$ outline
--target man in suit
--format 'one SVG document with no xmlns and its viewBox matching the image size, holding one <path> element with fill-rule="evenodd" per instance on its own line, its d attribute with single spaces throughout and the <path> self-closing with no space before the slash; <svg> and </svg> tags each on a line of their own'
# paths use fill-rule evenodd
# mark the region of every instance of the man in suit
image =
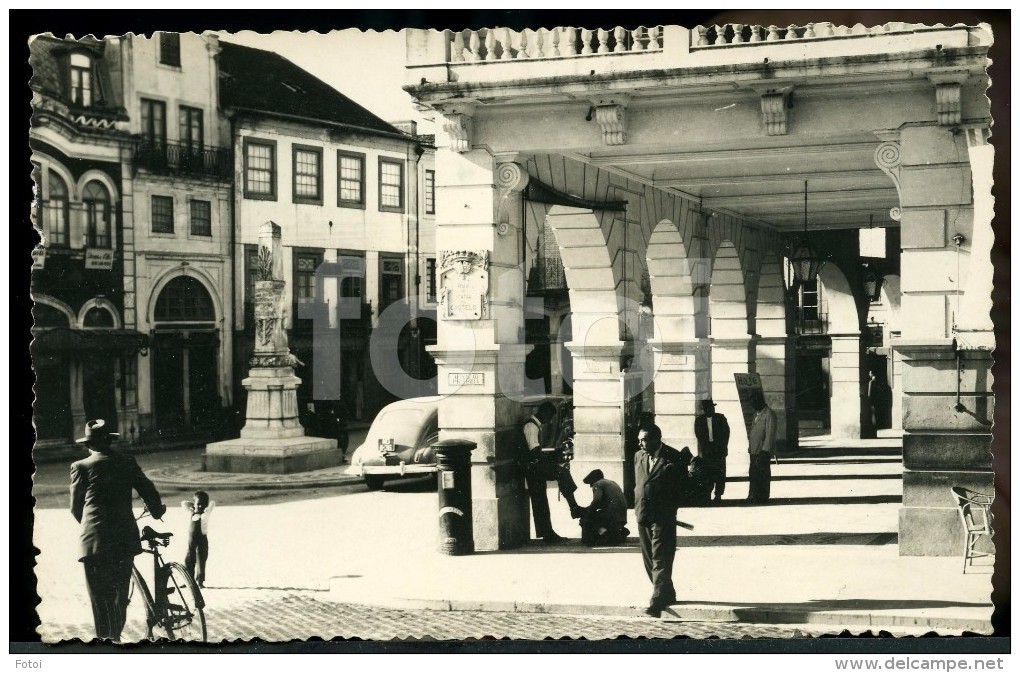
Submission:
<svg viewBox="0 0 1020 673">
<path fill-rule="evenodd" d="M 720 501 L 725 490 L 726 476 L 726 458 L 728 454 L 728 445 L 730 430 L 727 419 L 724 415 L 715 412 L 716 406 L 711 398 L 701 401 L 702 411 L 695 419 L 694 430 L 697 441 L 698 456 L 702 458 L 706 475 L 714 488 L 714 501 Z"/>
<path fill-rule="evenodd" d="M 590 546 L 608 545 L 618 545 L 625 541 L 630 531 L 626 528 L 627 518 L 627 501 L 622 489 L 616 482 L 606 479 L 601 469 L 594 469 L 582 480 L 592 488 L 592 501 L 588 507 L 571 507 L 571 517 L 580 519 L 583 543 Z"/>
<path fill-rule="evenodd" d="M 653 586 L 652 598 L 646 612 L 650 616 L 659 617 L 663 609 L 676 601 L 676 595 L 672 580 L 672 571 L 676 548 L 676 511 L 685 486 L 688 458 L 684 458 L 679 451 L 662 443 L 660 429 L 652 423 L 638 432 L 638 450 L 635 455 L 635 511 L 644 566 Z"/>
<path fill-rule="evenodd" d="M 83 563 L 87 587 L 94 617 L 96 637 L 119 641 L 125 623 L 133 558 L 142 551 L 138 529 L 132 508 L 133 491 L 137 491 L 154 518 L 161 518 L 166 509 L 154 485 L 144 474 L 134 458 L 112 450 L 110 445 L 117 434 L 111 432 L 103 419 L 96 419 L 86 423 L 85 436 L 77 441 L 88 446 L 90 456 L 71 464 L 71 512 L 81 525 L 79 561 Z"/>
<path fill-rule="evenodd" d="M 777 427 L 776 413 L 768 407 L 762 394 L 756 392 L 751 402 L 756 412 L 749 433 L 749 452 L 750 456 L 749 475 L 749 489 L 748 502 L 755 504 L 767 502 L 770 496 L 771 462 L 775 450 Z"/>
<path fill-rule="evenodd" d="M 551 402 L 545 401 L 539 407 L 535 414 L 526 419 L 522 428 L 527 451 L 527 461 L 525 473 L 535 526 L 536 536 L 543 539 L 546 544 L 554 544 L 565 539 L 553 530 L 547 492 L 547 481 L 556 481 L 560 492 L 564 497 L 573 513 L 577 507 L 574 494 L 578 488 L 569 471 L 558 462 L 557 447 L 548 445 L 556 443 L 556 438 L 551 438 L 552 422 L 556 415 L 556 408 Z"/>
</svg>

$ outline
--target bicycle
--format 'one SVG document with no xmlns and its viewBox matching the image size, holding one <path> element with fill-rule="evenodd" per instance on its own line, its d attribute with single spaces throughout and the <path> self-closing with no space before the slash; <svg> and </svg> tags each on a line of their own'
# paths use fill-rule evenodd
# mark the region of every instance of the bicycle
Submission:
<svg viewBox="0 0 1020 673">
<path fill-rule="evenodd" d="M 132 570 L 132 580 L 129 603 L 136 593 L 143 599 L 146 616 L 146 638 L 151 640 L 157 638 L 203 642 L 207 640 L 206 622 L 203 611 L 205 603 L 200 591 L 191 575 L 183 565 L 177 562 L 165 562 L 158 548 L 168 546 L 172 533 L 160 533 L 146 525 L 141 532 L 141 540 L 145 545 L 143 552 L 152 555 L 155 596 L 150 590 L 137 565 Z M 149 513 L 145 510 L 139 518 Z"/>
</svg>

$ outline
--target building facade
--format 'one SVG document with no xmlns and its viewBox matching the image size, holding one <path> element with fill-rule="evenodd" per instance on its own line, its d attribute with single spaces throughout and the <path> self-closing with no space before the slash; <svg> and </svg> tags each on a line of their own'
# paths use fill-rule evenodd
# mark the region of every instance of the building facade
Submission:
<svg viewBox="0 0 1020 673">
<path fill-rule="evenodd" d="M 569 355 L 575 411 L 575 456 L 581 473 L 595 466 L 617 480 L 625 479 L 627 406 L 637 395 L 674 446 L 693 445 L 693 419 L 701 399 L 712 397 L 731 420 L 743 416 L 734 374 L 758 374 L 788 447 L 798 440 L 798 365 L 816 360 L 814 377 L 828 387 L 827 427 L 835 437 L 859 438 L 875 430 L 868 370 L 884 367 L 897 397 L 903 432 L 903 501 L 899 512 L 900 554 L 956 554 L 961 527 L 949 485 L 991 491 L 989 442 L 993 402 L 988 374 L 993 337 L 990 319 L 991 245 L 989 110 L 985 95 L 989 35 L 983 28 L 892 23 L 872 28 L 821 23 L 804 26 L 619 27 L 594 30 L 566 27 L 407 32 L 407 91 L 437 114 L 437 254 L 441 260 L 467 249 L 485 261 L 486 297 L 480 312 L 441 305 L 437 346 L 443 434 L 473 439 L 475 539 L 480 548 L 513 547 L 528 538 L 527 502 L 511 475 L 488 467 L 511 457 L 518 396 L 535 385 L 525 376 L 528 278 L 543 235 L 555 238 L 568 290 L 570 327 L 559 331 Z M 784 281 L 798 241 L 811 243 L 814 262 L 829 258 L 810 286 Z M 895 230 L 891 260 L 870 259 L 859 246 L 858 229 Z M 741 423 L 731 421 L 731 472 L 746 471 L 746 435 Z M 885 275 L 885 306 L 878 312 L 865 288 L 876 265 Z M 818 295 L 824 295 L 825 334 L 804 334 L 809 323 L 820 329 Z"/>
</svg>

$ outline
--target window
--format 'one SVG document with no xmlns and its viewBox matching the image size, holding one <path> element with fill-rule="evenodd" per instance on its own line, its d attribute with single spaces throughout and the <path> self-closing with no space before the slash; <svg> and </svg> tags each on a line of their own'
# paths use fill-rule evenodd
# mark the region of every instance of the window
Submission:
<svg viewBox="0 0 1020 673">
<path fill-rule="evenodd" d="M 180 33 L 175 33 L 161 32 L 159 38 L 159 62 L 162 64 L 177 67 L 181 67 L 180 48 Z"/>
<path fill-rule="evenodd" d="M 166 141 L 166 106 L 164 102 L 146 99 L 141 100 L 141 131 L 147 145 L 152 146 L 163 146 Z"/>
<path fill-rule="evenodd" d="M 430 302 L 434 302 L 437 300 L 436 277 L 436 258 L 426 258 L 426 299 Z"/>
<path fill-rule="evenodd" d="M 82 192 L 83 209 L 85 213 L 86 227 L 86 243 L 87 247 L 104 248 L 111 248 L 110 205 L 110 199 L 108 191 L 100 182 L 94 180 L 87 183 Z"/>
<path fill-rule="evenodd" d="M 244 190 L 246 198 L 272 200 L 276 199 L 275 141 L 244 139 L 244 161 L 245 175 Z"/>
<path fill-rule="evenodd" d="M 379 158 L 379 210 L 389 212 L 404 212 L 403 162 Z"/>
<path fill-rule="evenodd" d="M 300 203 L 322 204 L 322 152 L 321 148 L 293 145 L 293 202 Z"/>
<path fill-rule="evenodd" d="M 93 95 L 92 66 L 92 60 L 90 56 L 80 53 L 70 54 L 70 97 L 72 104 L 87 107 L 92 105 Z"/>
<path fill-rule="evenodd" d="M 424 180 L 424 202 L 426 214 L 435 214 L 435 171 L 431 170 L 426 170 Z"/>
<path fill-rule="evenodd" d="M 315 272 L 321 262 L 322 255 L 314 253 L 296 253 L 295 258 L 295 299 L 300 302 L 314 300 L 316 295 L 315 280 Z"/>
<path fill-rule="evenodd" d="M 181 144 L 185 147 L 188 152 L 197 152 L 202 150 L 204 143 L 203 112 L 201 109 L 185 106 L 181 106 L 179 111 L 180 137 Z"/>
<path fill-rule="evenodd" d="M 338 151 L 338 206 L 365 208 L 365 155 Z"/>
<path fill-rule="evenodd" d="M 190 233 L 194 236 L 212 236 L 211 225 L 211 205 L 210 201 L 196 200 L 190 201 Z"/>
<path fill-rule="evenodd" d="M 157 298 L 154 315 L 156 321 L 174 321 L 178 322 L 215 321 L 215 312 L 211 296 L 199 280 L 191 276 L 178 276 L 170 281 L 163 289 Z"/>
<path fill-rule="evenodd" d="M 69 242 L 68 230 L 69 210 L 68 189 L 65 182 L 56 172 L 48 170 L 48 196 L 44 203 L 43 212 L 44 231 L 49 235 L 49 245 L 56 246 L 67 246 Z"/>
<path fill-rule="evenodd" d="M 340 264 L 343 276 L 341 281 L 340 292 L 340 296 L 344 298 L 354 298 L 363 299 L 364 285 L 364 259 L 360 257 L 351 255 L 339 255 L 338 260 Z"/>
<path fill-rule="evenodd" d="M 115 322 L 112 313 L 106 308 L 98 306 L 94 306 L 87 311 L 83 319 L 83 327 L 88 328 L 111 328 L 115 327 Z"/>
<path fill-rule="evenodd" d="M 165 196 L 157 196 L 153 195 L 151 201 L 151 221 L 152 225 L 151 232 L 156 233 L 174 234 L 173 198 Z"/>
</svg>

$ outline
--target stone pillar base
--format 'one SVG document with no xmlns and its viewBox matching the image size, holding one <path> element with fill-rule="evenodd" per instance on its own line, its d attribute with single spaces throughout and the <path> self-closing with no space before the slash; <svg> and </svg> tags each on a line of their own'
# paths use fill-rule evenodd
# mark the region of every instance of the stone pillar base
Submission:
<svg viewBox="0 0 1020 673">
<path fill-rule="evenodd" d="M 287 474 L 331 467 L 341 464 L 341 454 L 334 439 L 301 436 L 292 438 L 262 439 L 241 438 L 219 442 L 207 445 L 203 459 L 205 471 L 268 474 Z"/>
</svg>

